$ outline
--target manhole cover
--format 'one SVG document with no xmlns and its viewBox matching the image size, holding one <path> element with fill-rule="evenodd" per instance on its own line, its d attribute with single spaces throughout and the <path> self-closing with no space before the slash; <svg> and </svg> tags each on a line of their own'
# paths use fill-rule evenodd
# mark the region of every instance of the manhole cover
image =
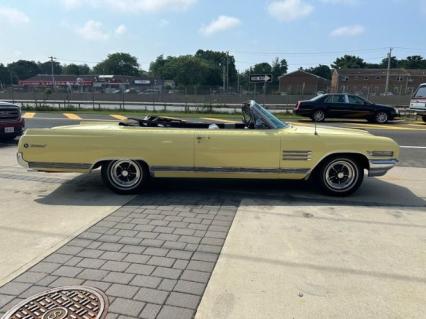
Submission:
<svg viewBox="0 0 426 319">
<path fill-rule="evenodd" d="M 86 287 L 64 287 L 50 290 L 43 292 L 23 301 L 14 307 L 5 314 L 1 319 L 91 319 L 104 319 L 108 308 L 108 300 L 105 294 L 98 289 Z"/>
</svg>

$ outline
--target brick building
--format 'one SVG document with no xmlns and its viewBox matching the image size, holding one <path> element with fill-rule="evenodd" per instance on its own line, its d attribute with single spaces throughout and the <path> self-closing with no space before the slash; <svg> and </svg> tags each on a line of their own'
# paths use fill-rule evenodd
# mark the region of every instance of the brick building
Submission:
<svg viewBox="0 0 426 319">
<path fill-rule="evenodd" d="M 304 95 L 315 94 L 320 91 L 325 92 L 329 91 L 330 87 L 330 80 L 302 70 L 298 70 L 293 72 L 283 75 L 279 77 L 279 89 L 280 93 L 285 93 L 291 95 Z"/>
<path fill-rule="evenodd" d="M 28 79 L 19 81 L 19 85 L 25 89 L 41 89 L 55 86 L 57 88 L 72 89 L 82 91 L 102 91 L 106 93 L 110 93 L 119 90 L 134 89 L 140 91 L 149 89 L 154 90 L 161 90 L 164 85 L 164 81 L 156 79 L 152 79 L 145 76 L 139 76 L 105 75 L 54 75 L 54 85 L 53 84 L 53 79 L 51 75 L 41 74 L 32 77 Z"/>
<path fill-rule="evenodd" d="M 341 70 L 334 70 L 332 75 L 331 88 L 332 92 L 345 92 L 369 96 L 381 95 L 381 94 L 385 93 L 387 70 L 385 69 L 345 69 Z M 422 69 L 391 69 L 389 81 L 389 91 L 395 95 L 411 95 L 421 83 L 426 83 L 426 70 Z"/>
</svg>

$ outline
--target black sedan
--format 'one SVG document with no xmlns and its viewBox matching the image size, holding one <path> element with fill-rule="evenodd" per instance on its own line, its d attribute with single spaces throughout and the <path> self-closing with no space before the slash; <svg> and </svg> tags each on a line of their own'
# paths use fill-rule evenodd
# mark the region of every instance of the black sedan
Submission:
<svg viewBox="0 0 426 319">
<path fill-rule="evenodd" d="M 299 101 L 296 106 L 294 112 L 295 114 L 311 118 L 314 122 L 321 122 L 328 118 L 346 118 L 365 119 L 369 121 L 384 124 L 399 117 L 399 112 L 396 108 L 388 106 L 375 104 L 366 100 L 363 98 L 356 95 L 344 94 L 325 94 L 306 101 Z"/>
</svg>

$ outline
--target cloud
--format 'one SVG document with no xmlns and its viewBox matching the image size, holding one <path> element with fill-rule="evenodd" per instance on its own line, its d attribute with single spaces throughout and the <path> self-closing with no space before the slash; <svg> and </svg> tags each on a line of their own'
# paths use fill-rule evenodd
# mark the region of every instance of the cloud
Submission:
<svg viewBox="0 0 426 319">
<path fill-rule="evenodd" d="M 8 7 L 0 6 L 0 23 L 5 22 L 12 25 L 16 25 L 29 23 L 30 21 L 29 17 L 23 12 L 13 8 Z"/>
<path fill-rule="evenodd" d="M 222 15 L 217 18 L 209 23 L 209 24 L 200 28 L 200 33 L 206 36 L 209 36 L 214 34 L 218 32 L 222 32 L 239 26 L 241 22 L 238 18 L 226 16 Z"/>
<path fill-rule="evenodd" d="M 279 20 L 285 22 L 289 22 L 305 17 L 309 15 L 313 12 L 314 8 L 312 5 L 306 3 L 302 0 L 275 0 L 268 5 L 268 11 L 270 15 Z"/>
<path fill-rule="evenodd" d="M 335 37 L 352 37 L 360 35 L 364 33 L 365 32 L 365 28 L 363 26 L 359 25 L 353 25 L 351 26 L 344 26 L 337 28 L 330 33 L 330 36 Z"/>
<path fill-rule="evenodd" d="M 122 24 L 123 25 L 119 25 L 114 31 L 115 35 L 120 36 L 125 34 L 126 32 L 127 34 L 127 28 L 126 26 Z"/>
<path fill-rule="evenodd" d="M 109 34 L 103 30 L 103 24 L 100 22 L 92 20 L 88 20 L 83 27 L 78 27 L 76 30 L 77 34 L 78 34 L 83 38 L 87 40 L 94 41 L 106 40 L 109 38 Z"/>
<path fill-rule="evenodd" d="M 62 0 L 63 5 L 68 9 L 74 9 L 82 7 L 89 5 L 96 8 L 107 8 L 114 11 L 129 12 L 131 13 L 136 12 L 157 12 L 167 10 L 185 10 L 195 4 L 199 0 Z"/>
</svg>

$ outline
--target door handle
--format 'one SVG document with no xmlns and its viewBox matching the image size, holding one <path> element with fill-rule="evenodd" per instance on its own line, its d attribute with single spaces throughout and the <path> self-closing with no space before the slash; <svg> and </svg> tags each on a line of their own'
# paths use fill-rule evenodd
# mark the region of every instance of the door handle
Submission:
<svg viewBox="0 0 426 319">
<path fill-rule="evenodd" d="M 199 142 L 200 141 L 204 139 L 210 140 L 210 137 L 209 136 L 205 137 L 201 136 L 197 136 L 196 138 Z"/>
</svg>

